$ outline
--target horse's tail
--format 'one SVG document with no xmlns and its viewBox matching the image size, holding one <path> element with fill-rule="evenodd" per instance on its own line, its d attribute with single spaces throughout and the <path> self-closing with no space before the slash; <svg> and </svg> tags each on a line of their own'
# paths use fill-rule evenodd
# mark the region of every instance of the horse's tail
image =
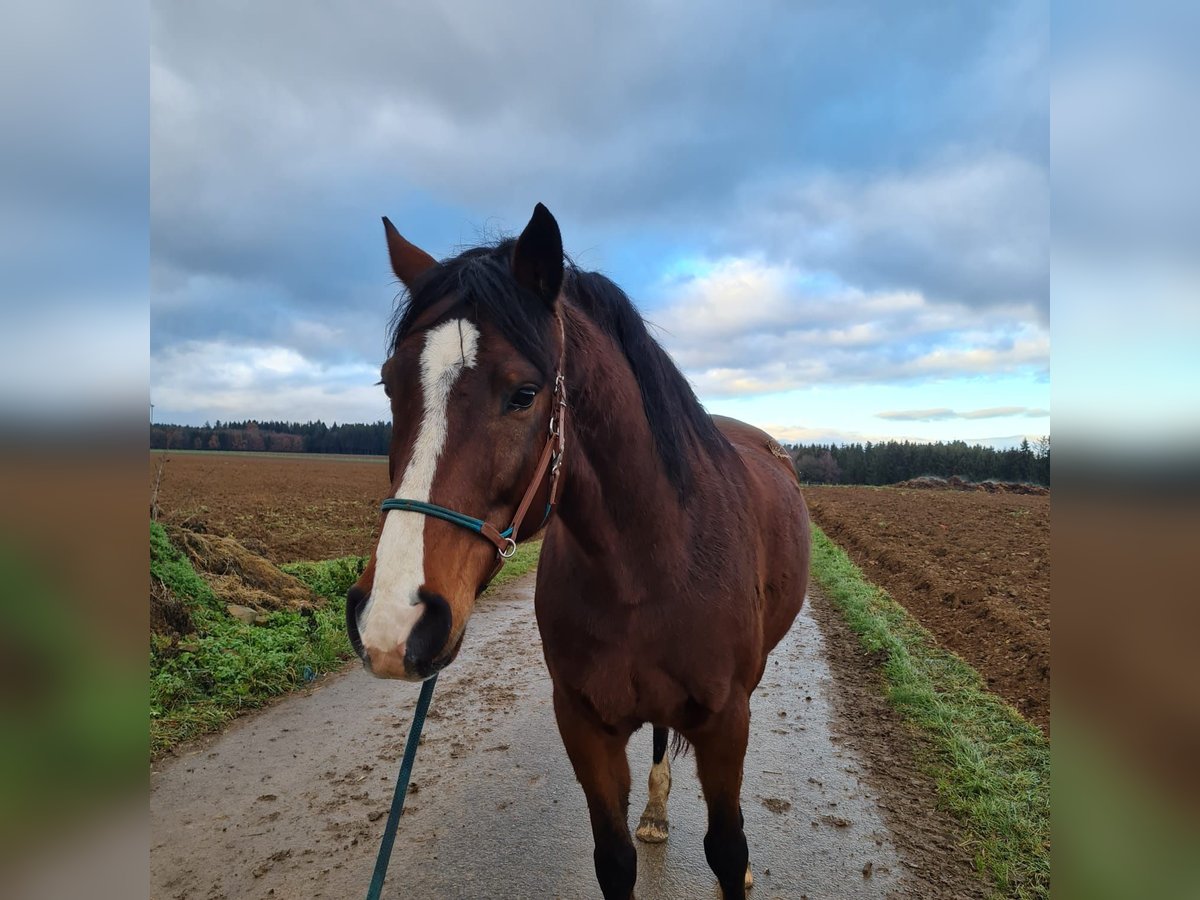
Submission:
<svg viewBox="0 0 1200 900">
<path fill-rule="evenodd" d="M 676 759 L 689 753 L 691 745 L 683 735 L 677 731 L 672 731 L 670 738 L 671 751 L 672 759 Z"/>
</svg>

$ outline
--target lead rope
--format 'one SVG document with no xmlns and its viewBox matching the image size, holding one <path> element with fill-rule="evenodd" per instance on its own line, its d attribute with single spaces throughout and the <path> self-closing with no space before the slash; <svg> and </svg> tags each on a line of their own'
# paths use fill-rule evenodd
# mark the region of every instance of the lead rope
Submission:
<svg viewBox="0 0 1200 900">
<path fill-rule="evenodd" d="M 436 674 L 423 683 L 408 735 L 391 807 L 385 827 L 371 883 L 367 895 L 367 900 L 379 900 L 386 877 L 400 816 L 401 816 L 418 745 L 437 680 Z"/>
</svg>

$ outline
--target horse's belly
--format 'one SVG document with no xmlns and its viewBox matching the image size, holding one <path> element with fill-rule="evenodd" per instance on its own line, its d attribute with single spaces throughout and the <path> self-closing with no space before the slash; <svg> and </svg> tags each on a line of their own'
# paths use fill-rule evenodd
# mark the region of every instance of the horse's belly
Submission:
<svg viewBox="0 0 1200 900">
<path fill-rule="evenodd" d="M 611 652 L 593 653 L 585 659 L 574 660 L 566 666 L 558 665 L 553 673 L 556 689 L 569 691 L 582 697 L 604 725 L 614 728 L 635 727 L 646 722 L 678 728 L 693 726 L 707 713 L 723 707 L 729 695 L 733 679 L 713 667 L 707 668 L 704 675 L 691 677 L 686 682 L 671 675 L 668 667 L 651 653 L 631 653 L 624 649 Z"/>
</svg>

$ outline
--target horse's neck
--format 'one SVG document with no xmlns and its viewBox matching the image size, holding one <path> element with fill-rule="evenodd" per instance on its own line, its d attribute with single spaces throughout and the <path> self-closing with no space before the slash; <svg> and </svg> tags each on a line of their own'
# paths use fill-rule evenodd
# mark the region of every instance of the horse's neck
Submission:
<svg viewBox="0 0 1200 900">
<path fill-rule="evenodd" d="M 678 534 L 683 514 L 675 487 L 668 480 L 645 415 L 639 387 L 621 351 L 587 318 L 576 312 L 569 344 L 567 371 L 569 413 L 566 451 L 563 466 L 564 483 L 556 515 L 583 546 L 602 547 L 637 555 L 652 554 L 665 537 Z"/>
</svg>

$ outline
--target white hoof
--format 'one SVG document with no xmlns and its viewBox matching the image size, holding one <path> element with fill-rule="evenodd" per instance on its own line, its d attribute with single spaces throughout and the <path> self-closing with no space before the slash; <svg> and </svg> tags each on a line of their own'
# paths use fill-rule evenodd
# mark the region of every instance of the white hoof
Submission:
<svg viewBox="0 0 1200 900">
<path fill-rule="evenodd" d="M 668 839 L 669 829 L 667 814 L 667 805 L 671 784 L 671 778 L 669 757 L 664 757 L 660 762 L 652 766 L 649 778 L 649 799 L 635 834 L 640 841 L 647 843 L 662 843 Z"/>
<path fill-rule="evenodd" d="M 669 824 L 666 819 L 644 814 L 641 819 L 635 834 L 640 841 L 653 844 L 665 842 L 669 835 Z"/>
</svg>

